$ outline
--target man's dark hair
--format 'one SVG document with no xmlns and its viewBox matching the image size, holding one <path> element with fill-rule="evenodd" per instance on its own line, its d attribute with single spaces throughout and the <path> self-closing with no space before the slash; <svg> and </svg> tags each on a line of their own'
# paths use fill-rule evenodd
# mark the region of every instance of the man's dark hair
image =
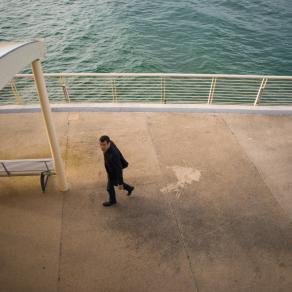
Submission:
<svg viewBox="0 0 292 292">
<path fill-rule="evenodd" d="M 108 144 L 110 141 L 110 140 L 109 136 L 105 135 L 103 135 L 99 138 L 100 142 L 105 142 L 105 140 Z"/>
</svg>

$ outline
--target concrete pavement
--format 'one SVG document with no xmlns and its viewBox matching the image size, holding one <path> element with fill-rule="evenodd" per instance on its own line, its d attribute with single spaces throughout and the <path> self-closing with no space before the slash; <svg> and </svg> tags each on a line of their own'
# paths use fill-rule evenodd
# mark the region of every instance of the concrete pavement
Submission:
<svg viewBox="0 0 292 292">
<path fill-rule="evenodd" d="M 291 183 L 292 167 L 292 116 L 272 116 L 264 115 L 193 113 L 132 113 L 64 112 L 53 113 L 71 188 L 69 192 L 61 193 L 57 191 L 55 177 L 50 178 L 46 194 L 41 193 L 38 178 L 32 177 L 0 178 L 0 291 L 231 291 L 292 291 L 292 187 Z M 49 149 L 40 113 L 11 114 L 0 114 L 0 159 L 41 158 L 49 156 Z M 110 135 L 122 151 L 130 164 L 124 175 L 125 179 L 136 186 L 134 196 L 128 197 L 122 192 L 118 194 L 118 205 L 108 209 L 102 207 L 102 202 L 107 198 L 102 154 L 97 148 L 96 138 L 102 134 Z"/>
</svg>

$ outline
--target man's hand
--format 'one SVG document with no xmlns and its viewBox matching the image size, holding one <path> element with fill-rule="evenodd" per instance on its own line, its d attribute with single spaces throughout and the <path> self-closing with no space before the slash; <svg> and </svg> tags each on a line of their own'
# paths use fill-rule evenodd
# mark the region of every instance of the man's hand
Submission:
<svg viewBox="0 0 292 292">
<path fill-rule="evenodd" d="M 123 190 L 123 185 L 121 184 L 122 185 L 118 185 L 118 189 L 121 190 Z"/>
</svg>

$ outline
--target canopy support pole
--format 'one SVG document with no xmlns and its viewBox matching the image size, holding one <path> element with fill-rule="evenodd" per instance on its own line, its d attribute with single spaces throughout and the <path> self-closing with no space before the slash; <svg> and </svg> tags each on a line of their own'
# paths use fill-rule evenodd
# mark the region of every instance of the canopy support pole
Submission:
<svg viewBox="0 0 292 292">
<path fill-rule="evenodd" d="M 39 59 L 32 62 L 32 69 L 34 76 L 35 83 L 40 101 L 41 108 L 43 116 L 45 123 L 47 133 L 50 146 L 51 153 L 54 160 L 56 173 L 58 181 L 58 186 L 61 191 L 68 191 L 69 187 L 65 174 L 65 171 L 60 149 L 57 139 L 56 133 L 52 117 L 51 110 L 48 97 L 48 94 L 42 69 L 41 63 Z"/>
</svg>

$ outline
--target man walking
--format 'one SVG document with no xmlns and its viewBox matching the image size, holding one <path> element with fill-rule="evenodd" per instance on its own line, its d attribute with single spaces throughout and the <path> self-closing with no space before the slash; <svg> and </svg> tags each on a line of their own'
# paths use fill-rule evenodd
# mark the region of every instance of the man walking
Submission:
<svg viewBox="0 0 292 292">
<path fill-rule="evenodd" d="M 108 136 L 104 135 L 99 138 L 100 147 L 104 154 L 104 158 L 105 168 L 107 173 L 108 179 L 107 186 L 107 190 L 109 194 L 109 201 L 103 203 L 103 206 L 108 207 L 116 203 L 116 197 L 115 190 L 114 186 L 118 186 L 119 191 L 124 189 L 127 190 L 127 194 L 129 197 L 134 189 L 134 187 L 127 184 L 123 181 L 123 169 L 127 167 L 129 163 L 125 159 L 122 154 L 114 143 Z"/>
</svg>

